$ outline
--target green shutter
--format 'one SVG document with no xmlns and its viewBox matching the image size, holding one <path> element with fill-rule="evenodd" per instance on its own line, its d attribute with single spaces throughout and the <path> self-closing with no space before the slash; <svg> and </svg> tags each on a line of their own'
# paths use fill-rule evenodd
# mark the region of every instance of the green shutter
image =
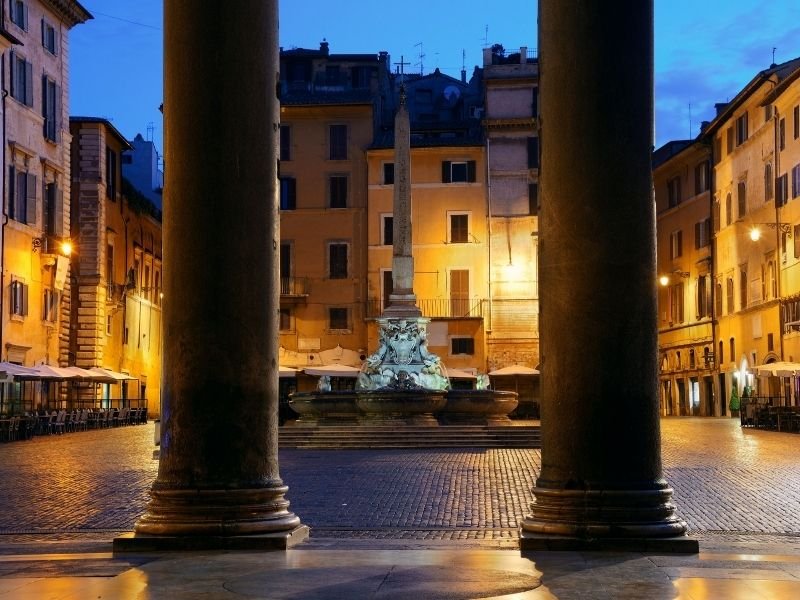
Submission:
<svg viewBox="0 0 800 600">
<path fill-rule="evenodd" d="M 442 161 L 442 183 L 451 183 L 451 161 Z"/>
<path fill-rule="evenodd" d="M 476 182 L 476 161 L 471 160 L 467 162 L 467 182 Z"/>
<path fill-rule="evenodd" d="M 7 211 L 10 218 L 15 218 L 14 208 L 15 204 L 14 200 L 15 196 L 15 192 L 16 174 L 14 166 L 9 166 L 8 188 L 7 207 Z"/>
<path fill-rule="evenodd" d="M 36 179 L 36 175 L 28 173 L 27 175 L 26 190 L 26 209 L 25 222 L 32 225 L 36 223 L 36 202 L 37 196 Z"/>
</svg>

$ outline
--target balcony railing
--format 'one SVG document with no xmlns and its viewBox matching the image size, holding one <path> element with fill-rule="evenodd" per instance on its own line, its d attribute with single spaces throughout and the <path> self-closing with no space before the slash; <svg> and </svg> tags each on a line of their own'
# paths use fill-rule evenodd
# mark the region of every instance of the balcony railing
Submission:
<svg viewBox="0 0 800 600">
<path fill-rule="evenodd" d="M 420 309 L 423 316 L 433 318 L 483 318 L 485 314 L 488 303 L 486 299 L 473 298 L 469 299 L 438 299 L 417 299 L 417 305 Z M 379 298 L 370 298 L 367 307 L 367 318 L 374 318 L 379 317 L 383 314 L 384 304 Z"/>
<path fill-rule="evenodd" d="M 303 296 L 307 296 L 309 292 L 308 279 L 306 278 L 284 277 L 280 277 L 280 292 L 281 296 L 296 297 Z"/>
</svg>

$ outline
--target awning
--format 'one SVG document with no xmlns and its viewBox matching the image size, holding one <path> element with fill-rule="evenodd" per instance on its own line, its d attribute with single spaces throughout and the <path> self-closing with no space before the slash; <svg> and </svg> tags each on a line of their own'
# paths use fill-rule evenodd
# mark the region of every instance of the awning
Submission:
<svg viewBox="0 0 800 600">
<path fill-rule="evenodd" d="M 88 371 L 97 375 L 103 376 L 107 378 L 110 378 L 114 381 L 110 381 L 107 383 L 115 383 L 122 381 L 135 380 L 136 378 L 128 374 L 123 373 L 115 371 L 101 367 L 91 367 Z"/>
<path fill-rule="evenodd" d="M 279 378 L 295 378 L 298 371 L 299 370 L 294 368 L 281 365 L 279 365 Z"/>
<path fill-rule="evenodd" d="M 4 373 L 7 375 L 1 379 L 7 381 L 14 378 L 19 378 L 26 375 L 30 376 L 35 374 L 32 368 L 26 367 L 13 363 L 2 361 L 4 362 L 0 362 L 0 372 Z"/>
<path fill-rule="evenodd" d="M 447 374 L 448 378 L 453 379 L 477 379 L 477 376 L 471 372 L 459 369 L 453 368 L 447 368 Z"/>
<path fill-rule="evenodd" d="M 357 377 L 361 371 L 359 368 L 353 367 L 346 365 L 339 364 L 335 365 L 327 365 L 315 367 L 309 367 L 302 369 L 306 374 L 314 376 L 347 377 L 352 378 Z"/>
<path fill-rule="evenodd" d="M 39 379 L 68 380 L 77 379 L 81 378 L 80 374 L 67 368 L 64 368 L 42 364 L 31 368 L 32 372 L 30 375 L 20 376 L 20 378 Z"/>
<path fill-rule="evenodd" d="M 511 376 L 540 375 L 539 371 L 535 369 L 521 365 L 513 365 L 492 371 L 488 373 L 491 376 Z"/>
<path fill-rule="evenodd" d="M 796 375 L 800 375 L 800 363 L 788 362 L 775 362 L 757 366 L 753 368 L 756 374 L 762 376 L 769 376 L 788 377 Z"/>
</svg>

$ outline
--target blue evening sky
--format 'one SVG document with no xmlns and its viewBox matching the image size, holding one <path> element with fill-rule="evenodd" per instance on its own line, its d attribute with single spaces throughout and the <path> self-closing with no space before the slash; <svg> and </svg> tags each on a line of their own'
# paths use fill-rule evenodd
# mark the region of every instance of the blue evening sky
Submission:
<svg viewBox="0 0 800 600">
<path fill-rule="evenodd" d="M 797 0 L 773 0 L 767 3 L 750 0 L 656 0 L 656 147 L 670 140 L 696 136 L 700 121 L 713 118 L 713 104 L 731 99 L 757 72 L 771 65 L 773 49 L 778 63 L 800 56 L 800 5 Z M 463 0 L 459 3 L 407 0 L 399 4 L 349 0 L 280 0 L 280 40 L 283 47 L 317 48 L 324 37 L 329 42 L 331 52 L 375 53 L 386 49 L 395 63 L 404 55 L 412 70 L 432 71 L 436 67 L 457 78 L 464 63 L 469 74 L 481 61 L 481 48 L 500 42 L 508 51 L 523 46 L 537 48 L 535 0 Z M 70 35 L 70 115 L 106 117 L 129 139 L 139 133 L 147 137 L 149 124 L 159 151 L 163 151 L 163 122 L 158 107 L 162 100 L 162 0 L 80 0 L 96 18 L 73 29 Z"/>
</svg>

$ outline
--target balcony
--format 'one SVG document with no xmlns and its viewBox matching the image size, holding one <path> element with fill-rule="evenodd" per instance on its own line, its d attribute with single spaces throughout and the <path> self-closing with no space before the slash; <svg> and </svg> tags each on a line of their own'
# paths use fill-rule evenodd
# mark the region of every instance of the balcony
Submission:
<svg viewBox="0 0 800 600">
<path fill-rule="evenodd" d="M 475 298 L 469 299 L 454 299 L 439 298 L 435 299 L 417 299 L 417 305 L 420 309 L 424 317 L 435 318 L 461 319 L 470 318 L 483 319 L 485 314 L 488 300 Z M 367 308 L 367 318 L 376 318 L 382 315 L 384 305 L 379 298 L 369 298 Z"/>
<path fill-rule="evenodd" d="M 305 302 L 309 293 L 308 278 L 280 277 L 280 298 L 282 302 L 289 303 L 298 303 Z"/>
</svg>

